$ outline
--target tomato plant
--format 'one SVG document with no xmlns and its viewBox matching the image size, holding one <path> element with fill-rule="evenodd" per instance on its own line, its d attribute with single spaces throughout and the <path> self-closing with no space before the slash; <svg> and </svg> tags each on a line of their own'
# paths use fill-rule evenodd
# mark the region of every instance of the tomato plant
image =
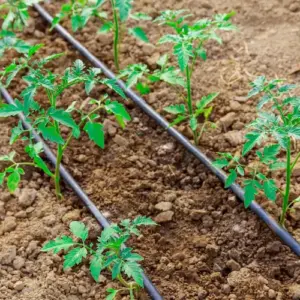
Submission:
<svg viewBox="0 0 300 300">
<path fill-rule="evenodd" d="M 102 6 L 105 0 L 92 1 L 88 0 L 71 0 L 70 2 L 62 6 L 61 11 L 53 20 L 52 27 L 59 23 L 62 19 L 70 17 L 73 31 L 75 31 L 84 28 L 90 18 L 95 17 L 101 20 L 102 24 L 101 28 L 99 29 L 99 33 L 104 34 L 112 31 L 114 36 L 113 48 L 114 56 L 114 61 L 116 69 L 119 71 L 119 48 L 121 43 L 121 39 L 125 30 L 132 35 L 144 42 L 148 43 L 149 41 L 145 31 L 140 27 L 127 28 L 126 24 L 129 19 L 138 20 L 151 20 L 151 17 L 143 13 L 131 13 L 133 2 L 133 0 L 110 0 L 113 17 L 111 21 L 108 17 L 108 14 L 102 10 Z"/>
<path fill-rule="evenodd" d="M 283 80 L 274 79 L 268 82 L 264 76 L 260 76 L 255 81 L 251 83 L 251 89 L 248 96 L 250 98 L 258 95 L 262 95 L 257 105 L 258 113 L 258 117 L 247 126 L 250 130 L 245 136 L 246 140 L 242 150 L 242 157 L 228 153 L 220 153 L 220 158 L 215 161 L 214 165 L 219 168 L 228 168 L 230 173 L 226 182 L 225 187 L 229 187 L 240 176 L 248 178 L 242 180 L 245 190 L 245 207 L 249 207 L 250 203 L 255 200 L 256 196 L 262 193 L 272 201 L 276 201 L 279 194 L 283 198 L 282 203 L 282 210 L 280 220 L 280 224 L 284 226 L 287 212 L 295 203 L 300 201 L 299 197 L 295 199 L 290 199 L 293 172 L 300 157 L 300 153 L 293 153 L 292 142 L 300 139 L 300 97 L 291 95 L 291 91 L 297 87 L 293 84 L 283 84 Z M 259 162 L 253 166 L 245 165 L 240 161 L 255 147 L 263 144 L 262 148 L 256 151 Z M 279 170 L 285 170 L 285 185 L 283 189 L 278 186 L 272 176 L 273 173 Z M 284 153 L 286 158 L 284 160 L 279 156 Z"/>
<path fill-rule="evenodd" d="M 130 117 L 122 103 L 111 100 L 107 94 L 103 95 L 98 99 L 90 99 L 87 103 L 83 102 L 82 104 L 74 102 L 66 109 L 58 107 L 58 101 L 64 97 L 64 92 L 68 89 L 81 84 L 84 84 L 86 94 L 89 95 L 93 88 L 97 85 L 101 84 L 114 91 L 125 99 L 124 93 L 117 84 L 116 81 L 101 77 L 101 70 L 96 68 L 86 68 L 84 64 L 81 60 L 76 60 L 72 67 L 66 68 L 62 74 L 55 74 L 46 68 L 47 63 L 62 56 L 64 54 L 56 54 L 37 60 L 34 59 L 34 55 L 43 45 L 35 45 L 30 48 L 27 54 L 16 60 L 0 72 L 2 85 L 7 87 L 15 77 L 21 70 L 27 73 L 21 78 L 26 82 L 27 86 L 20 95 L 22 100 L 15 99 L 15 105 L 9 104 L 3 104 L 0 108 L 0 117 L 5 117 L 14 116 L 20 113 L 24 114 L 27 122 L 31 125 L 34 130 L 41 134 L 44 139 L 56 144 L 57 148 L 57 161 L 54 175 L 49 171 L 45 164 L 41 165 L 40 158 L 37 158 L 41 149 L 36 147 L 33 139 L 32 130 L 25 130 L 20 122 L 12 131 L 11 144 L 20 139 L 27 141 L 26 151 L 35 162 L 39 166 L 49 175 L 53 177 L 55 182 L 56 196 L 61 197 L 60 180 L 60 165 L 65 151 L 73 138 L 79 139 L 82 131 L 87 133 L 90 139 L 94 141 L 100 148 L 104 148 L 104 130 L 101 121 L 103 111 L 114 116 L 123 129 Z M 36 102 L 35 100 L 36 94 L 46 94 L 48 102 L 47 107 Z M 65 139 L 61 133 L 62 126 L 69 127 L 69 133 Z M 76 122 L 73 117 L 75 113 L 79 119 L 79 123 Z M 16 187 L 20 178 L 15 176 L 17 180 Z M 7 172 L 3 172 L 1 176 L 4 177 Z"/>
<path fill-rule="evenodd" d="M 117 294 L 122 291 L 128 291 L 130 295 L 130 299 L 135 299 L 135 294 L 137 295 L 140 288 L 144 287 L 143 278 L 143 272 L 139 262 L 143 260 L 143 257 L 136 253 L 132 252 L 132 248 L 123 247 L 123 244 L 129 240 L 132 235 L 140 236 L 139 226 L 152 226 L 157 224 L 148 217 L 138 216 L 132 221 L 128 219 L 121 221 L 120 224 L 112 224 L 103 230 L 96 245 L 92 243 L 87 244 L 88 234 L 88 228 L 81 222 L 74 221 L 70 225 L 70 230 L 76 239 L 69 236 L 61 236 L 45 244 L 41 251 L 47 252 L 51 251 L 56 254 L 63 250 L 67 252 L 64 258 L 64 262 L 63 266 L 64 270 L 71 268 L 81 263 L 85 259 L 89 256 L 90 272 L 94 280 L 98 282 L 101 272 L 107 269 L 112 275 L 113 280 L 117 279 L 123 287 L 118 289 L 110 288 L 106 291 L 110 294 L 105 298 L 108 300 L 116 299 Z M 123 275 L 134 281 L 127 281 Z"/>
</svg>

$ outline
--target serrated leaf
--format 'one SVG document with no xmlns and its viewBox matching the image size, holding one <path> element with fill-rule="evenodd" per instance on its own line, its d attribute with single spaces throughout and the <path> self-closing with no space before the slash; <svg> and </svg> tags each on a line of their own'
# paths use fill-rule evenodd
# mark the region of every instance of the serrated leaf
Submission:
<svg viewBox="0 0 300 300">
<path fill-rule="evenodd" d="M 288 132 L 289 136 L 294 137 L 296 139 L 300 139 L 300 127 L 295 127 L 288 129 Z"/>
<path fill-rule="evenodd" d="M 99 256 L 101 255 L 97 256 L 93 256 L 93 257 L 90 263 L 90 271 L 93 278 L 97 283 L 99 281 L 99 277 L 103 268 L 103 256 Z"/>
<path fill-rule="evenodd" d="M 216 159 L 212 164 L 214 167 L 219 168 L 220 168 L 220 169 L 225 167 L 229 165 L 229 163 L 227 159 L 223 158 L 219 159 Z"/>
<path fill-rule="evenodd" d="M 114 264 L 111 273 L 112 271 L 112 279 L 116 279 L 119 274 L 120 274 L 122 265 L 122 261 L 120 260 L 116 260 Z"/>
<path fill-rule="evenodd" d="M 119 11 L 120 18 L 121 22 L 123 22 L 127 20 L 129 16 L 130 12 L 132 8 L 132 1 L 134 0 L 116 0 L 115 3 L 116 6 Z"/>
<path fill-rule="evenodd" d="M 100 148 L 104 149 L 104 130 L 103 125 L 99 123 L 87 122 L 84 127 L 84 131 L 86 131 L 90 139 L 96 143 Z"/>
<path fill-rule="evenodd" d="M 111 22 L 108 22 L 104 23 L 100 29 L 99 28 L 98 33 L 106 33 L 110 31 L 110 29 L 111 31 L 113 27 L 113 23 Z"/>
<path fill-rule="evenodd" d="M 157 225 L 157 223 L 153 221 L 150 217 L 140 216 L 136 217 L 132 222 L 135 226 L 153 226 Z"/>
<path fill-rule="evenodd" d="M 242 166 L 238 165 L 240 166 L 237 166 L 237 172 L 242 176 L 246 175 L 245 174 L 245 172 Z"/>
<path fill-rule="evenodd" d="M 22 112 L 23 111 L 19 108 L 13 105 L 9 104 L 2 104 L 0 108 L 0 117 L 5 117 L 14 116 Z"/>
<path fill-rule="evenodd" d="M 85 259 L 87 255 L 88 254 L 86 248 L 81 248 L 77 247 L 69 251 L 67 255 L 64 256 L 65 260 L 63 265 L 63 269 L 65 270 L 81 263 L 84 257 Z"/>
<path fill-rule="evenodd" d="M 282 93 L 289 92 L 291 90 L 296 88 L 298 86 L 294 84 L 286 84 L 288 85 L 284 85 L 279 88 L 278 91 Z"/>
<path fill-rule="evenodd" d="M 276 200 L 276 196 L 277 188 L 275 181 L 271 179 L 264 182 L 263 185 L 264 192 L 266 196 L 269 200 L 274 201 Z"/>
<path fill-rule="evenodd" d="M 149 40 L 145 32 L 142 28 L 139 27 L 129 28 L 129 33 L 136 37 L 137 38 L 144 42 L 149 43 Z"/>
<path fill-rule="evenodd" d="M 214 93 L 208 94 L 207 96 L 203 96 L 200 101 L 197 101 L 196 103 L 196 107 L 199 109 L 203 109 L 215 99 L 215 98 L 220 94 L 216 92 Z"/>
<path fill-rule="evenodd" d="M 42 251 L 44 252 L 53 251 L 54 254 L 56 254 L 60 251 L 63 250 L 67 250 L 76 243 L 70 238 L 72 237 L 65 236 L 61 236 L 63 237 L 59 237 L 54 240 L 50 241 L 45 244 L 41 250 Z"/>
<path fill-rule="evenodd" d="M 148 20 L 149 21 L 153 19 L 148 15 L 144 13 L 139 12 L 137 13 L 131 14 L 131 16 L 130 17 L 135 20 L 146 20 L 146 21 Z"/>
<path fill-rule="evenodd" d="M 246 139 L 248 140 L 244 145 L 243 147 L 242 154 L 244 156 L 250 151 L 254 148 L 254 146 L 260 142 L 262 136 L 261 133 L 257 132 L 251 132 L 246 135 Z"/>
<path fill-rule="evenodd" d="M 232 184 L 234 183 L 237 178 L 237 172 L 233 169 L 232 169 L 229 171 L 230 173 L 226 180 L 225 184 L 225 188 L 227 188 Z"/>
<path fill-rule="evenodd" d="M 207 53 L 205 49 L 203 48 L 201 48 L 197 50 L 197 55 L 204 61 L 206 61 L 207 57 Z"/>
<path fill-rule="evenodd" d="M 188 65 L 190 57 L 193 57 L 193 48 L 192 44 L 184 42 L 180 42 L 174 46 L 174 54 L 177 58 L 179 66 L 182 72 L 185 72 L 185 70 Z"/>
<path fill-rule="evenodd" d="M 255 200 L 255 197 L 258 193 L 255 183 L 255 181 L 250 180 L 245 186 L 245 196 L 244 194 L 245 199 L 244 204 L 245 208 L 248 208 L 253 201 Z"/>
<path fill-rule="evenodd" d="M 73 133 L 75 137 L 78 137 L 80 133 L 80 129 L 71 116 L 68 112 L 61 109 L 50 108 L 48 111 L 48 115 L 51 117 L 56 121 L 64 125 L 73 129 Z"/>
<path fill-rule="evenodd" d="M 74 235 L 79 238 L 83 241 L 85 241 L 87 239 L 88 235 L 88 229 L 83 222 L 74 221 L 70 223 L 70 230 L 73 234 Z"/>
<path fill-rule="evenodd" d="M 64 139 L 61 137 L 60 132 L 59 134 L 54 126 L 45 126 L 44 124 L 40 124 L 38 127 L 38 129 L 41 133 L 44 139 L 49 141 L 52 142 L 62 145 L 65 143 Z"/>
<path fill-rule="evenodd" d="M 124 120 L 129 121 L 131 120 L 131 118 L 123 104 L 120 103 L 116 101 L 110 101 L 105 104 L 105 107 L 108 111 L 113 113 L 114 115 L 122 117 Z"/>
<path fill-rule="evenodd" d="M 17 188 L 19 184 L 21 179 L 20 176 L 19 172 L 15 169 L 13 173 L 10 174 L 7 178 L 7 185 L 9 192 L 14 193 Z"/>
<path fill-rule="evenodd" d="M 186 111 L 185 105 L 183 104 L 174 104 L 176 105 L 171 105 L 167 107 L 163 108 L 163 110 L 169 113 L 177 115 L 175 114 L 184 114 Z"/>
<path fill-rule="evenodd" d="M 198 123 L 196 118 L 195 117 L 191 117 L 190 120 L 189 124 L 192 131 L 196 131 L 198 126 Z"/>
<path fill-rule="evenodd" d="M 179 115 L 169 124 L 169 127 L 173 127 L 175 125 L 179 124 L 187 119 L 187 116 Z"/>
<path fill-rule="evenodd" d="M 140 82 L 138 84 L 137 82 L 136 88 L 138 92 L 142 95 L 145 95 L 150 93 L 150 87 L 146 84 L 144 84 Z"/>
<path fill-rule="evenodd" d="M 118 84 L 116 80 L 114 79 L 106 79 L 102 80 L 103 83 L 107 85 L 107 86 L 118 94 L 123 98 L 126 99 L 126 97 L 123 90 L 122 89 Z"/>
<path fill-rule="evenodd" d="M 136 283 L 141 287 L 144 287 L 143 276 L 142 277 L 143 272 L 139 264 L 135 262 L 125 262 L 122 268 L 125 273 L 129 278 L 133 278 Z"/>
<path fill-rule="evenodd" d="M 116 297 L 118 293 L 118 290 L 117 290 L 110 288 L 106 290 L 108 291 L 107 292 L 110 294 L 107 296 L 106 295 L 106 300 L 115 300 Z"/>
</svg>

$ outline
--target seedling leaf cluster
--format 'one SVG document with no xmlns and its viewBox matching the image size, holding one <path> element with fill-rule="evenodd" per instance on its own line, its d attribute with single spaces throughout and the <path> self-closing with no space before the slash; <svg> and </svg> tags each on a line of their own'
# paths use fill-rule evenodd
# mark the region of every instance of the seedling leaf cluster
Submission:
<svg viewBox="0 0 300 300">
<path fill-rule="evenodd" d="M 142 256 L 134 252 L 132 248 L 124 247 L 124 243 L 128 241 L 132 235 L 139 236 L 140 232 L 139 227 L 144 226 L 154 226 L 157 224 L 148 217 L 138 216 L 132 221 L 129 219 L 122 220 L 119 224 L 112 224 L 103 230 L 95 245 L 87 242 L 89 232 L 84 223 L 75 221 L 70 224 L 70 230 L 75 239 L 69 236 L 62 236 L 46 243 L 41 251 L 47 252 L 51 251 L 56 254 L 63 250 L 65 253 L 63 266 L 64 270 L 71 268 L 82 263 L 84 259 L 89 259 L 91 277 L 92 276 L 98 283 L 100 274 L 107 269 L 110 272 L 113 280 L 118 280 L 123 287 L 118 289 L 111 288 L 107 289 L 108 295 L 105 299 L 116 299 L 116 296 L 122 291 L 127 291 L 130 295 L 130 299 L 135 299 L 135 295 L 138 295 L 139 289 L 144 287 L 143 276 L 143 272 L 139 262 L 143 260 Z"/>
<path fill-rule="evenodd" d="M 258 195 L 264 194 L 266 198 L 272 201 L 276 201 L 279 195 L 282 199 L 282 210 L 280 218 L 280 224 L 284 226 L 287 212 L 300 198 L 290 199 L 292 183 L 292 175 L 296 165 L 300 157 L 300 153 L 293 154 L 293 143 L 300 139 L 300 97 L 291 94 L 296 87 L 294 84 L 287 84 L 282 80 L 278 79 L 267 81 L 264 76 L 260 76 L 252 83 L 248 98 L 260 96 L 257 106 L 258 114 L 257 118 L 247 126 L 249 130 L 245 137 L 246 141 L 242 150 L 242 157 L 228 153 L 220 153 L 220 158 L 215 161 L 214 165 L 219 168 L 228 168 L 230 173 L 224 187 L 228 187 L 237 180 L 238 176 L 244 177 L 247 175 L 246 179 L 242 179 L 245 190 L 245 207 L 249 207 Z M 253 166 L 247 166 L 241 162 L 256 147 L 261 147 L 255 153 L 259 161 Z M 271 175 L 279 170 L 285 170 L 285 186 L 283 189 L 278 185 Z M 282 157 L 283 153 L 285 158 Z"/>
</svg>

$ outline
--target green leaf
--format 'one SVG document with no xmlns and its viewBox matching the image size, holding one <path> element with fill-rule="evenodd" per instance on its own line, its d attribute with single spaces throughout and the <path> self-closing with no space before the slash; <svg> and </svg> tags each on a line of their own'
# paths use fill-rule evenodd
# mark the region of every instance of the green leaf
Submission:
<svg viewBox="0 0 300 300">
<path fill-rule="evenodd" d="M 80 134 L 80 129 L 71 116 L 70 113 L 67 112 L 62 109 L 60 109 L 50 108 L 48 111 L 48 115 L 54 119 L 56 121 L 64 125 L 73 129 L 73 133 L 75 137 L 78 137 Z"/>
<path fill-rule="evenodd" d="M 206 61 L 207 57 L 207 53 L 205 49 L 203 48 L 201 48 L 197 50 L 197 55 L 204 61 Z"/>
<path fill-rule="evenodd" d="M 5 117 L 14 116 L 22 112 L 23 111 L 19 108 L 13 105 L 9 104 L 2 104 L 0 108 L 0 117 Z"/>
<path fill-rule="evenodd" d="M 190 120 L 189 124 L 192 131 L 195 132 L 197 130 L 198 124 L 197 119 L 195 117 L 191 117 Z"/>
<path fill-rule="evenodd" d="M 129 28 L 129 33 L 139 39 L 144 42 L 149 43 L 149 40 L 145 32 L 142 28 L 139 27 Z"/>
<path fill-rule="evenodd" d="M 258 193 L 254 180 L 249 180 L 245 186 L 245 198 L 244 205 L 247 209 L 249 207 L 251 203 L 255 200 L 255 197 Z"/>
<path fill-rule="evenodd" d="M 212 93 L 207 95 L 207 96 L 202 97 L 201 100 L 196 102 L 196 107 L 199 109 L 203 109 L 215 99 L 219 94 L 219 93 L 215 92 L 217 93 Z"/>
<path fill-rule="evenodd" d="M 109 21 L 109 22 L 104 23 L 100 29 L 99 29 L 98 33 L 107 33 L 111 30 L 113 29 L 113 23 Z"/>
<path fill-rule="evenodd" d="M 182 122 L 187 119 L 187 116 L 179 115 L 169 124 L 169 127 L 173 127 L 173 126 L 178 124 Z"/>
<path fill-rule="evenodd" d="M 266 196 L 269 200 L 274 201 L 276 200 L 276 196 L 277 188 L 275 181 L 271 179 L 264 182 L 263 186 L 264 192 Z"/>
<path fill-rule="evenodd" d="M 116 101 L 107 101 L 105 105 L 106 110 L 113 113 L 114 115 L 122 117 L 124 120 L 129 121 L 131 120 L 131 118 L 123 104 L 120 103 Z"/>
<path fill-rule="evenodd" d="M 135 226 L 156 226 L 157 224 L 157 223 L 153 221 L 150 217 L 140 216 L 136 217 L 132 222 Z"/>
<path fill-rule="evenodd" d="M 116 297 L 118 293 L 118 290 L 117 290 L 110 288 L 106 290 L 108 291 L 107 292 L 110 294 L 107 296 L 106 295 L 106 300 L 115 300 Z"/>
<path fill-rule="evenodd" d="M 257 106 L 258 109 L 262 109 L 264 105 L 271 101 L 272 99 L 272 98 L 269 94 L 265 94 L 260 100 Z"/>
<path fill-rule="evenodd" d="M 86 248 L 81 248 L 77 247 L 69 251 L 67 255 L 64 256 L 65 260 L 63 265 L 63 269 L 65 270 L 81 263 L 84 257 L 85 259 L 87 255 L 88 254 Z"/>
<path fill-rule="evenodd" d="M 135 20 L 143 20 L 147 21 L 147 20 L 149 21 L 153 19 L 148 15 L 144 13 L 139 12 L 137 13 L 131 14 L 131 16 L 130 17 Z"/>
<path fill-rule="evenodd" d="M 166 106 L 163 110 L 169 113 L 177 115 L 175 114 L 184 114 L 186 111 L 185 105 L 183 104 L 174 104 L 176 105 L 171 105 L 167 107 Z"/>
<path fill-rule="evenodd" d="M 72 30 L 75 32 L 79 29 L 83 28 L 85 23 L 85 19 L 81 16 L 79 15 L 75 15 L 71 17 L 71 20 Z"/>
<path fill-rule="evenodd" d="M 103 125 L 99 123 L 87 122 L 84 127 L 84 129 L 87 133 L 90 139 L 94 141 L 100 148 L 104 149 L 104 132 Z"/>
<path fill-rule="evenodd" d="M 93 257 L 90 263 L 90 271 L 93 278 L 97 283 L 99 281 L 99 277 L 103 268 L 103 256 L 93 256 Z"/>
<path fill-rule="evenodd" d="M 242 166 L 238 165 L 240 166 L 237 166 L 237 172 L 242 176 L 246 175 L 245 174 L 245 172 Z"/>
<path fill-rule="evenodd" d="M 129 16 L 130 12 L 132 8 L 132 4 L 131 4 L 133 0 L 116 0 L 115 3 L 116 6 L 119 11 L 120 18 L 121 22 L 123 22 L 127 20 Z"/>
<path fill-rule="evenodd" d="M 67 250 L 76 243 L 70 238 L 72 237 L 65 236 L 61 236 L 63 237 L 59 237 L 54 240 L 50 241 L 45 244 L 41 250 L 42 251 L 44 252 L 53 251 L 54 254 L 56 254 L 60 251 L 63 250 Z"/>
<path fill-rule="evenodd" d="M 278 90 L 279 92 L 284 93 L 289 92 L 291 90 L 296 88 L 298 86 L 295 84 L 289 84 L 281 86 Z"/>
<path fill-rule="evenodd" d="M 138 84 L 137 82 L 136 88 L 138 92 L 142 95 L 145 95 L 150 93 L 150 87 L 146 84 L 144 84 L 140 82 Z"/>
<path fill-rule="evenodd" d="M 7 186 L 9 190 L 9 192 L 14 193 L 17 188 L 19 184 L 21 179 L 20 176 L 19 172 L 15 169 L 13 173 L 10 174 L 7 178 Z"/>
<path fill-rule="evenodd" d="M 125 273 L 129 278 L 133 278 L 136 283 L 141 287 L 144 287 L 143 276 L 142 277 L 143 272 L 139 264 L 135 262 L 125 262 L 122 268 Z"/>
<path fill-rule="evenodd" d="M 185 72 L 185 70 L 188 65 L 190 57 L 193 57 L 193 48 L 192 44 L 184 42 L 180 42 L 174 46 L 174 55 L 177 56 L 178 63 L 180 68 L 182 72 Z"/>
<path fill-rule="evenodd" d="M 161 56 L 157 62 L 158 65 L 162 67 L 163 67 L 167 64 L 168 60 L 168 54 L 165 54 Z"/>
<path fill-rule="evenodd" d="M 288 132 L 289 136 L 294 137 L 296 139 L 300 139 L 300 127 L 295 127 L 288 129 Z"/>
<path fill-rule="evenodd" d="M 233 169 L 232 169 L 229 171 L 230 173 L 226 180 L 225 184 L 225 188 L 227 188 L 234 183 L 237 178 L 237 174 L 235 170 Z"/>
<path fill-rule="evenodd" d="M 86 240 L 88 237 L 88 229 L 85 225 L 84 223 L 76 221 L 72 221 L 70 225 L 70 230 L 75 236 L 79 238 L 83 241 L 87 241 Z"/>
<path fill-rule="evenodd" d="M 117 260 L 114 264 L 111 273 L 112 271 L 112 279 L 116 279 L 119 274 L 120 274 L 122 265 L 122 261 L 121 260 Z"/>
<path fill-rule="evenodd" d="M 61 136 L 57 131 L 55 127 L 53 126 L 45 126 L 44 124 L 40 124 L 38 127 L 38 129 L 41 133 L 44 139 L 49 141 L 52 142 L 63 145 L 65 142 L 63 138 Z"/>
<path fill-rule="evenodd" d="M 224 158 L 220 158 L 222 159 L 218 159 L 213 162 L 212 165 L 217 168 L 221 169 L 228 166 L 229 164 L 228 160 Z"/>
<path fill-rule="evenodd" d="M 260 142 L 262 136 L 261 133 L 257 132 L 251 132 L 246 135 L 246 139 L 248 139 L 248 140 L 244 145 L 242 152 L 243 157 L 244 156 L 250 151 L 251 151 L 254 146 Z"/>
<path fill-rule="evenodd" d="M 126 99 L 126 97 L 123 90 L 122 89 L 118 84 L 116 80 L 114 79 L 106 79 L 102 80 L 103 83 L 107 85 L 107 86 L 118 94 L 123 98 Z"/>
</svg>

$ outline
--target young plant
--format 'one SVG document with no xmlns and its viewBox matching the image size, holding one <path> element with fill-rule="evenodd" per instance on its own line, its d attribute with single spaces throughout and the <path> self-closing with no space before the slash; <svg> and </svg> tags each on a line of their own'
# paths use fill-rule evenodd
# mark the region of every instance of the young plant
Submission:
<svg viewBox="0 0 300 300">
<path fill-rule="evenodd" d="M 75 237 L 75 241 L 71 236 L 65 236 L 59 237 L 45 244 L 41 251 L 47 252 L 52 251 L 56 254 L 63 250 L 67 252 L 64 258 L 64 262 L 63 266 L 64 270 L 71 268 L 79 264 L 88 257 L 90 266 L 90 272 L 94 280 L 98 282 L 101 272 L 108 270 L 112 275 L 113 280 L 117 279 L 123 287 L 118 289 L 110 288 L 106 291 L 110 294 L 105 298 L 108 300 L 116 299 L 118 293 L 122 291 L 128 291 L 131 300 L 135 299 L 135 295 L 137 295 L 140 289 L 144 287 L 143 278 L 143 272 L 139 262 L 143 260 L 143 257 L 136 253 L 132 252 L 132 248 L 126 248 L 122 245 L 129 240 L 132 235 L 140 236 L 139 226 L 152 226 L 157 224 L 149 218 L 140 216 L 132 221 L 128 219 L 121 221 L 120 225 L 112 224 L 103 230 L 96 245 L 92 243 L 87 244 L 88 234 L 88 228 L 81 222 L 74 221 L 70 225 L 70 230 Z M 125 276 L 131 281 L 128 281 Z"/>
<path fill-rule="evenodd" d="M 15 34 L 13 32 L 7 31 L 2 30 L 1 32 L 0 30 L 0 57 L 2 57 L 5 51 L 12 49 L 13 49 L 19 53 L 24 53 L 22 54 L 28 53 L 29 50 L 31 46 L 23 41 L 23 40 L 17 38 Z"/>
<path fill-rule="evenodd" d="M 24 27 L 26 27 L 29 19 L 29 13 L 28 11 L 30 6 L 39 2 L 41 1 L 39 0 L 8 0 L 4 2 L 6 3 L 0 4 L 0 11 L 4 11 L 8 13 L 1 14 L 0 17 L 4 20 L 2 24 L 2 29 L 5 30 L 23 30 Z"/>
<path fill-rule="evenodd" d="M 113 45 L 115 67 L 119 72 L 119 49 L 123 33 L 126 29 L 126 23 L 129 19 L 140 20 L 151 20 L 151 17 L 143 13 L 139 13 L 131 14 L 133 0 L 110 0 L 113 16 L 113 20 L 108 20 L 106 12 L 100 11 L 101 7 L 105 0 L 98 0 L 97 2 L 86 0 L 72 0 L 67 4 L 63 5 L 61 11 L 53 20 L 52 27 L 59 23 L 63 19 L 69 17 L 71 18 L 72 27 L 73 31 L 84 28 L 88 21 L 93 16 L 99 18 L 103 24 L 99 30 L 99 33 L 104 34 L 112 31 L 114 35 L 114 47 Z M 149 41 L 147 35 L 141 27 L 134 27 L 132 28 L 128 28 L 128 33 L 134 36 L 144 42 L 148 43 Z"/>
<path fill-rule="evenodd" d="M 224 187 L 228 187 L 235 182 L 238 176 L 248 177 L 242 181 L 245 189 L 245 207 L 249 207 L 250 203 L 255 200 L 256 196 L 262 193 L 272 201 L 276 201 L 278 194 L 282 196 L 282 210 L 280 220 L 280 224 L 284 226 L 287 212 L 299 199 L 290 199 L 290 194 L 292 182 L 292 175 L 296 165 L 300 157 L 300 153 L 293 153 L 292 149 L 293 141 L 300 140 L 300 97 L 290 95 L 291 90 L 295 89 L 297 85 L 289 84 L 282 84 L 283 80 L 277 80 L 266 81 L 265 76 L 261 76 L 251 83 L 252 90 L 249 92 L 248 99 L 261 93 L 262 95 L 257 106 L 258 112 L 258 117 L 247 127 L 252 130 L 246 134 L 246 142 L 243 147 L 242 152 L 242 157 L 234 156 L 229 153 L 220 153 L 220 158 L 215 161 L 214 165 L 219 168 L 228 168 L 230 173 Z M 255 151 L 259 161 L 257 164 L 246 166 L 239 161 L 243 158 L 256 146 L 263 144 L 263 149 Z M 283 189 L 277 186 L 276 182 L 272 177 L 272 173 L 279 170 L 285 170 L 285 184 Z M 285 160 L 278 158 L 283 152 L 285 155 Z"/>
<path fill-rule="evenodd" d="M 33 54 L 42 46 L 40 45 L 31 47 L 27 55 L 5 68 L 1 75 L 1 81 L 8 85 L 20 70 L 28 70 L 27 74 L 22 79 L 29 85 L 22 91 L 21 96 L 23 101 L 15 100 L 15 105 L 7 104 L 3 104 L 0 108 L 0 117 L 5 117 L 14 116 L 20 113 L 24 114 L 28 123 L 32 125 L 32 129 L 27 130 L 23 129 L 20 123 L 12 131 L 11 144 L 21 138 L 27 140 L 28 145 L 26 150 L 30 157 L 34 159 L 37 153 L 33 153 L 36 149 L 33 141 L 32 130 L 33 128 L 45 139 L 57 145 L 57 160 L 54 174 L 46 173 L 54 178 L 56 194 L 61 198 L 60 177 L 60 165 L 64 154 L 66 150 L 73 138 L 79 139 L 82 130 L 86 132 L 91 140 L 93 140 L 100 148 L 104 148 L 104 131 L 103 126 L 100 120 L 103 112 L 114 115 L 118 123 L 123 129 L 130 117 L 123 105 L 117 101 L 113 101 L 106 95 L 102 96 L 100 100 L 92 99 L 78 107 L 76 102 L 72 103 L 67 109 L 59 108 L 57 104 L 59 100 L 63 97 L 66 90 L 76 85 L 84 84 L 86 94 L 89 94 L 96 84 L 103 84 L 125 98 L 124 93 L 114 80 L 99 77 L 101 70 L 94 68 L 86 69 L 82 61 L 76 60 L 73 66 L 65 70 L 63 74 L 54 74 L 44 67 L 48 62 L 61 56 L 61 54 L 55 54 L 40 60 L 33 60 Z M 41 107 L 34 99 L 36 94 L 46 93 L 48 101 L 48 107 Z M 61 131 L 63 125 L 69 128 L 69 133 L 66 139 L 62 138 Z M 80 119 L 79 123 L 74 122 L 73 114 L 76 114 Z"/>
<path fill-rule="evenodd" d="M 217 14 L 213 20 L 203 19 L 190 24 L 184 21 L 189 17 L 193 15 L 185 14 L 186 10 L 174 11 L 169 10 L 162 13 L 154 22 L 170 27 L 174 32 L 174 34 L 166 34 L 159 40 L 158 44 L 170 43 L 174 44 L 173 49 L 173 55 L 176 57 L 180 71 L 185 79 L 185 100 L 184 104 L 176 104 L 165 108 L 165 111 L 175 115 L 176 117 L 172 125 L 180 123 L 189 119 L 189 125 L 193 133 L 194 138 L 194 142 L 197 146 L 205 126 L 205 121 L 199 133 L 199 128 L 198 119 L 199 115 L 204 115 L 206 121 L 211 113 L 211 108 L 206 107 L 219 93 L 213 93 L 204 97 L 194 105 L 194 101 L 192 97 L 192 76 L 198 57 L 206 61 L 207 55 L 204 45 L 208 40 L 215 40 L 221 44 L 223 40 L 215 33 L 219 30 L 234 30 L 235 28 L 229 20 L 235 13 L 223 14 Z"/>
</svg>

